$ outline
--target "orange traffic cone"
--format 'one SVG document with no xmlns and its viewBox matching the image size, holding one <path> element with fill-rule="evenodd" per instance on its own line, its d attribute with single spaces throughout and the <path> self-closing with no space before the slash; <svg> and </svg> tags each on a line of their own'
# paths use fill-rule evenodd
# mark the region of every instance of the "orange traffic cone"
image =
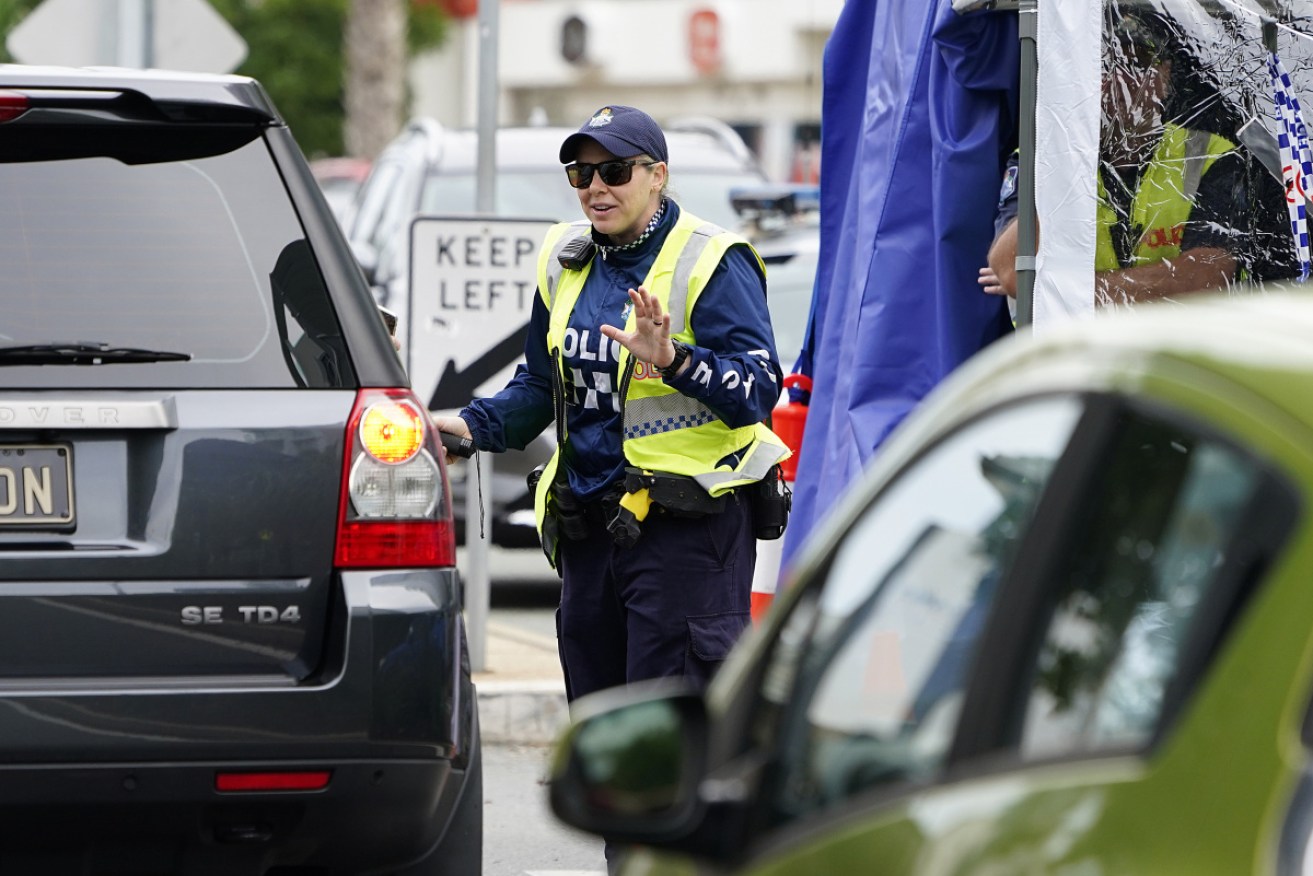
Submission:
<svg viewBox="0 0 1313 876">
<path fill-rule="evenodd" d="M 781 475 L 790 489 L 796 478 L 798 460 L 808 407 L 805 403 L 790 402 L 787 395 L 772 413 L 772 429 L 791 451 L 791 455 L 781 463 Z M 776 590 L 780 568 L 782 539 L 758 543 L 758 556 L 751 593 L 750 611 L 753 622 L 759 622 L 772 603 Z M 795 373 L 785 377 L 783 384 L 786 389 L 796 386 L 810 394 L 813 382 L 806 375 Z"/>
</svg>

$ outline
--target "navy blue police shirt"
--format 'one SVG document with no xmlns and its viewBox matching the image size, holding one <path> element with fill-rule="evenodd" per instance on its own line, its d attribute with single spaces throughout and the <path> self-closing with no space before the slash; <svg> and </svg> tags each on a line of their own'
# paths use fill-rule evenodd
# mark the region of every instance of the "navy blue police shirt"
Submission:
<svg viewBox="0 0 1313 876">
<path fill-rule="evenodd" d="M 601 325 L 624 326 L 633 307 L 627 291 L 642 284 L 681 210 L 670 200 L 655 232 L 639 247 L 596 256 L 569 321 L 561 351 L 564 363 L 567 442 L 562 456 L 572 490 L 582 499 L 594 498 L 624 477 L 619 362 L 622 346 L 601 334 Z M 666 382 L 671 387 L 702 402 L 732 429 L 765 421 L 779 398 L 782 377 L 766 302 L 765 281 L 755 257 L 746 246 L 732 246 L 715 270 L 689 318 L 694 337 L 688 369 Z M 480 449 L 497 452 L 510 448 L 522 449 L 552 423 L 554 414 L 551 385 L 552 357 L 547 345 L 549 310 L 537 294 L 532 307 L 525 352 L 526 359 L 505 388 L 494 396 L 475 400 L 460 412 Z M 634 380 L 662 379 L 653 366 L 631 360 Z"/>
</svg>

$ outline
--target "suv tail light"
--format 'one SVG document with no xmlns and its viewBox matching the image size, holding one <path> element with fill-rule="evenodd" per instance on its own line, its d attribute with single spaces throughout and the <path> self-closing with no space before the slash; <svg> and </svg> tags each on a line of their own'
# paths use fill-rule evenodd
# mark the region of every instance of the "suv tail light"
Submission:
<svg viewBox="0 0 1313 876">
<path fill-rule="evenodd" d="M 362 389 L 358 394 L 348 427 L 334 564 L 340 568 L 444 567 L 455 565 L 454 528 L 442 460 L 427 412 L 409 389 Z"/>
<path fill-rule="evenodd" d="M 28 98 L 22 93 L 7 91 L 0 91 L 0 122 L 11 121 L 26 112 L 29 106 Z"/>
</svg>

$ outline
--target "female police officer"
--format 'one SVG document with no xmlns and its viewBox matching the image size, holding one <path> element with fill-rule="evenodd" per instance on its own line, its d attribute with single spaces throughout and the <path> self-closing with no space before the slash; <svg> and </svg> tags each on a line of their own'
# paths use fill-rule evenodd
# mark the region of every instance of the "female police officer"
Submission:
<svg viewBox="0 0 1313 876">
<path fill-rule="evenodd" d="M 635 108 L 615 105 L 601 108 L 561 145 L 560 158 L 587 219 L 551 228 L 538 257 L 538 289 L 526 340 L 526 362 L 498 395 L 473 401 L 455 417 L 436 418 L 441 430 L 470 438 L 482 451 L 522 448 L 555 419 L 559 446 L 537 486 L 536 508 L 544 549 L 564 580 L 556 623 L 568 699 L 641 679 L 683 675 L 703 684 L 749 621 L 750 590 L 756 553 L 752 496 L 768 487 L 776 465 L 789 451 L 763 424 L 778 398 L 781 377 L 766 302 L 763 264 L 746 240 L 684 212 L 667 194 L 668 158 L 665 136 L 652 117 Z"/>
</svg>

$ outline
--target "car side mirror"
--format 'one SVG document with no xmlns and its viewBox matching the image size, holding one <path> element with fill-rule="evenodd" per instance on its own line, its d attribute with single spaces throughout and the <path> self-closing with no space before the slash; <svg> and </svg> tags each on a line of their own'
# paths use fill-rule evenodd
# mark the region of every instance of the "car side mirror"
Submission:
<svg viewBox="0 0 1313 876">
<path fill-rule="evenodd" d="M 684 837 L 698 826 L 705 808 L 698 793 L 706 769 L 708 722 L 703 697 L 682 684 L 674 688 L 668 681 L 598 692 L 575 702 L 572 708 L 575 718 L 558 743 L 553 760 L 550 782 L 550 802 L 555 815 L 566 823 L 614 841 L 652 843 Z"/>
</svg>

